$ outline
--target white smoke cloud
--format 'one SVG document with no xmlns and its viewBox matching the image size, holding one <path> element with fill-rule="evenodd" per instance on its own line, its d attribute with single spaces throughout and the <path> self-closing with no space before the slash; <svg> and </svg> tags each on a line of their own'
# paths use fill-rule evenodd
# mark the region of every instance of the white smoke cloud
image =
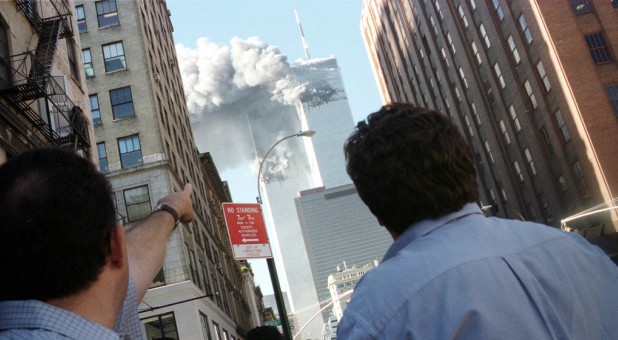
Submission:
<svg viewBox="0 0 618 340">
<path fill-rule="evenodd" d="M 277 47 L 266 44 L 256 37 L 245 39 L 233 38 L 228 45 L 211 42 L 206 38 L 198 38 L 196 50 L 180 44 L 176 46 L 180 70 L 183 80 L 183 85 L 197 145 L 201 152 L 210 151 L 221 170 L 256 161 L 256 151 L 261 156 L 279 138 L 301 130 L 294 104 L 305 91 L 305 86 L 294 79 L 286 56 L 281 53 Z M 287 158 L 292 152 L 287 148 L 295 146 L 287 143 L 275 149 L 271 154 L 276 161 L 264 163 L 264 174 L 272 173 L 275 179 L 281 176 L 287 165 Z M 271 162 L 277 166 L 268 166 Z"/>
</svg>

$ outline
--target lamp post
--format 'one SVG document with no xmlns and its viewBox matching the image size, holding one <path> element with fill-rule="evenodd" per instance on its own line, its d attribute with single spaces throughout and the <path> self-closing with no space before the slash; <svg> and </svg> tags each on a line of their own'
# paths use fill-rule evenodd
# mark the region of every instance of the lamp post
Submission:
<svg viewBox="0 0 618 340">
<path fill-rule="evenodd" d="M 291 340 L 292 338 L 286 311 L 275 264 L 273 257 L 266 259 L 272 284 L 279 315 L 284 336 L 287 340 Z M 316 132 L 313 130 L 305 130 L 285 137 L 275 142 L 265 154 L 260 162 L 257 179 L 258 191 L 257 203 L 262 204 L 261 188 L 260 184 L 261 174 L 263 168 L 264 162 L 272 150 L 279 144 L 285 140 L 295 137 L 312 137 Z"/>
</svg>

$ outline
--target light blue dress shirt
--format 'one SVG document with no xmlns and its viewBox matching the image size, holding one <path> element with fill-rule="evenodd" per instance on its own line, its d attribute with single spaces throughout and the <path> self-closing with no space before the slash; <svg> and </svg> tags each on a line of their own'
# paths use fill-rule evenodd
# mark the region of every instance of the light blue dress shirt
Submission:
<svg viewBox="0 0 618 340">
<path fill-rule="evenodd" d="M 132 280 L 129 280 L 129 289 L 118 318 L 114 331 L 71 312 L 37 300 L 7 301 L 0 302 L 0 339 L 95 339 L 99 340 L 116 339 L 144 339 L 142 327 L 138 315 L 135 287 Z"/>
<path fill-rule="evenodd" d="M 534 223 L 485 217 L 476 204 L 467 204 L 462 210 L 435 220 L 426 220 L 413 225 L 395 240 L 379 266 L 365 274 L 357 285 L 338 328 L 337 339 L 527 339 L 618 339 L 618 267 L 600 250 L 578 235 Z"/>
</svg>

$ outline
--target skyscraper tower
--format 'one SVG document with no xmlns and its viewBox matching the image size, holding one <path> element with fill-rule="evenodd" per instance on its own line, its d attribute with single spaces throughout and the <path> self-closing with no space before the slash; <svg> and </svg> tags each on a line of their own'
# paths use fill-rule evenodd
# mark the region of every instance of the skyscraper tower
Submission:
<svg viewBox="0 0 618 340">
<path fill-rule="evenodd" d="M 324 185 L 338 186 L 351 183 L 345 171 L 345 161 L 343 153 L 343 143 L 355 127 L 335 57 L 321 59 L 313 59 L 292 64 L 293 73 L 298 80 L 305 84 L 307 88 L 297 107 L 300 122 L 299 129 L 311 129 L 317 132 L 313 138 L 291 139 L 285 143 L 291 150 L 285 173 L 281 176 L 271 176 L 267 166 L 262 182 L 274 225 L 284 267 L 280 272 L 285 275 L 289 286 L 289 294 L 291 298 L 292 312 L 295 312 L 301 327 L 321 309 L 313 278 L 301 227 L 297 216 L 294 199 L 300 191 Z M 313 320 L 304 333 L 321 334 L 323 325 L 322 317 Z"/>
<path fill-rule="evenodd" d="M 82 44 L 82 54 L 101 171 L 107 175 L 112 184 L 118 212 L 124 216 L 128 228 L 149 214 L 158 200 L 170 192 L 179 191 L 187 181 L 193 184 L 193 198 L 196 217 L 192 223 L 179 225 L 170 238 L 163 267 L 141 305 L 144 327 L 149 338 L 176 338 L 209 337 L 224 338 L 237 337 L 252 327 L 250 313 L 242 283 L 242 275 L 238 262 L 232 258 L 220 203 L 231 200 L 226 183 L 221 181 L 216 168 L 209 154 L 198 155 L 189 121 L 172 35 L 172 25 L 165 1 L 126 1 L 104 0 L 100 1 L 76 1 L 76 17 Z"/>
<path fill-rule="evenodd" d="M 615 209 L 618 189 L 618 154 L 614 150 L 618 133 L 618 69 L 615 52 L 618 47 L 618 32 L 615 28 L 618 1 L 507 1 L 503 0 L 483 1 L 400 1 L 366 0 L 363 5 L 361 29 L 383 102 L 407 101 L 448 113 L 461 128 L 475 152 L 482 199 L 489 212 L 504 217 L 530 220 L 577 231 L 592 239 L 618 231 L 618 216 Z M 584 217 L 571 219 L 583 212 L 591 212 Z"/>
</svg>

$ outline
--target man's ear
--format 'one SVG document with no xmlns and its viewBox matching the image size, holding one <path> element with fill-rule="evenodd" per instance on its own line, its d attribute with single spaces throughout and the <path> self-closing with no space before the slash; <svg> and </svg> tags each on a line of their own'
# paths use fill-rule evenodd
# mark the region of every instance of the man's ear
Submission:
<svg viewBox="0 0 618 340">
<path fill-rule="evenodd" d="M 116 268 L 120 268 L 124 267 L 127 263 L 127 255 L 125 239 L 125 230 L 123 225 L 119 224 L 112 228 L 110 238 L 110 247 L 109 262 L 112 266 Z"/>
</svg>

